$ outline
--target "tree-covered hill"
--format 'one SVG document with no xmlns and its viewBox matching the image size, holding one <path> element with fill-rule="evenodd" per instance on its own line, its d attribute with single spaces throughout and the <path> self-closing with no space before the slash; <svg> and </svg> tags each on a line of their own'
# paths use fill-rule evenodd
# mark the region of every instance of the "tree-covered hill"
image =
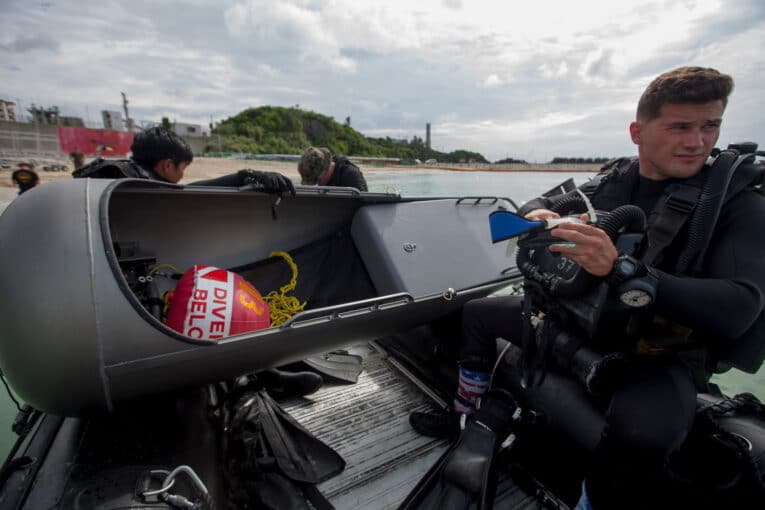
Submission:
<svg viewBox="0 0 765 510">
<path fill-rule="evenodd" d="M 463 150 L 445 153 L 429 149 L 421 138 L 415 136 L 411 141 L 387 138 L 374 138 L 366 137 L 351 127 L 349 118 L 342 125 L 330 117 L 296 108 L 264 106 L 245 110 L 212 126 L 212 134 L 220 137 L 220 146 L 216 143 L 209 146 L 207 151 L 239 152 L 257 154 L 299 154 L 310 145 L 328 147 L 333 153 L 355 156 L 400 158 L 404 160 L 422 160 L 435 159 L 441 162 L 488 162 L 481 154 Z"/>
</svg>

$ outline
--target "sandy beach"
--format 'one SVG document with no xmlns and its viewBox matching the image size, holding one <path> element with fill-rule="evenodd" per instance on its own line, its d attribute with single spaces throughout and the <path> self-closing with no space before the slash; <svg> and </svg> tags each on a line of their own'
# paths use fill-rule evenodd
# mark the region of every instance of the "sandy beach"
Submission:
<svg viewBox="0 0 765 510">
<path fill-rule="evenodd" d="M 200 157 L 196 157 L 186 171 L 182 184 L 204 179 L 212 178 L 231 173 L 244 168 L 251 168 L 259 170 L 279 172 L 291 179 L 296 183 L 300 181 L 296 162 L 286 161 L 271 161 Z M 386 173 L 394 173 L 398 174 L 413 171 L 441 170 L 462 171 L 499 171 L 504 172 L 513 171 L 582 172 L 592 172 L 597 170 L 598 165 L 588 165 L 583 167 L 573 168 L 571 166 L 533 165 L 529 168 L 509 168 L 505 166 L 479 165 L 463 165 L 459 166 L 446 164 L 407 166 L 383 166 L 376 164 L 359 164 L 363 174 Z M 55 180 L 71 178 L 72 166 L 69 162 L 66 171 L 44 171 L 40 168 L 35 169 L 43 183 Z M 16 188 L 11 180 L 11 175 L 15 166 L 15 161 L 13 168 L 0 170 L 0 188 Z M 62 161 L 57 163 L 66 163 Z"/>
<path fill-rule="evenodd" d="M 290 178 L 297 185 L 300 181 L 296 162 L 248 160 L 220 158 L 196 157 L 186 171 L 181 184 L 188 183 L 199 180 L 212 178 L 228 174 L 246 168 L 278 172 Z M 17 195 L 17 188 L 11 180 L 11 175 L 15 167 L 15 161 L 13 168 L 0 170 L 0 213 Z M 396 167 L 372 165 L 360 165 L 363 174 L 384 173 L 399 173 L 406 172 L 415 168 L 419 170 L 436 169 L 435 167 Z M 71 179 L 72 166 L 70 162 L 66 171 L 44 171 L 39 168 L 35 169 L 41 180 L 41 184 L 62 179 Z"/>
<path fill-rule="evenodd" d="M 299 183 L 299 176 L 296 162 L 247 160 L 220 158 L 196 157 L 186 171 L 184 178 L 180 183 L 188 183 L 198 180 L 212 178 L 234 172 L 244 168 L 251 168 L 259 170 L 279 172 L 293 180 L 294 183 Z M 35 169 L 42 183 L 62 179 L 70 179 L 73 168 L 70 163 L 65 171 L 44 171 L 39 168 Z M 371 165 L 360 165 L 363 173 L 391 172 L 396 173 L 405 172 L 416 167 L 390 167 Z M 0 187 L 17 189 L 11 180 L 11 175 L 15 167 L 0 171 Z M 435 167 L 415 168 L 419 169 L 432 169 Z"/>
</svg>

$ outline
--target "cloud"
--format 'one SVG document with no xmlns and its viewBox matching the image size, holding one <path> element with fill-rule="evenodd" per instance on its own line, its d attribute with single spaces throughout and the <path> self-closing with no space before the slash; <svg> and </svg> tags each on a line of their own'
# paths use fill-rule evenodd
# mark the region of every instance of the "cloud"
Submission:
<svg viewBox="0 0 765 510">
<path fill-rule="evenodd" d="M 558 78 L 562 78 L 568 75 L 569 71 L 568 65 L 566 61 L 562 61 L 556 65 L 552 65 L 544 63 L 539 66 L 539 70 L 544 78 L 549 79 Z"/>
<path fill-rule="evenodd" d="M 490 74 L 484 81 L 483 86 L 489 88 L 501 86 L 505 82 L 496 74 Z"/>
<path fill-rule="evenodd" d="M 8 43 L 0 43 L 0 50 L 15 53 L 25 53 L 37 50 L 46 50 L 55 52 L 59 49 L 60 45 L 56 40 L 44 34 L 40 35 L 25 35 L 23 34 L 16 37 Z"/>
<path fill-rule="evenodd" d="M 0 47 L 3 74 L 0 96 L 47 106 L 58 105 L 64 114 L 95 118 L 98 110 L 120 108 L 121 90 L 129 95 L 131 116 L 158 121 L 162 115 L 175 115 L 178 121 L 208 123 L 259 105 L 300 106 L 341 120 L 350 115 L 353 126 L 364 134 L 393 133 L 398 137 L 424 136 L 425 123 L 432 123 L 433 144 L 438 150 L 477 149 L 490 159 L 508 156 L 544 162 L 556 156 L 621 155 L 635 150 L 625 132 L 640 93 L 656 74 L 680 65 L 707 65 L 732 74 L 737 84 L 723 124 L 723 138 L 765 140 L 765 131 L 759 118 L 764 106 L 760 83 L 765 67 L 760 48 L 765 47 L 765 3 L 746 0 L 623 1 L 531 2 L 436 0 L 280 0 L 165 0 L 82 0 L 78 2 L 12 2 L 5 8 Z"/>
</svg>

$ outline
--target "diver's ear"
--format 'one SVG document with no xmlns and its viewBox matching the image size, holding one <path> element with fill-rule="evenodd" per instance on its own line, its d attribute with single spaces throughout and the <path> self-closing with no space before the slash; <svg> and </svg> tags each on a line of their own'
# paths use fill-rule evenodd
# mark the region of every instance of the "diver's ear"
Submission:
<svg viewBox="0 0 765 510">
<path fill-rule="evenodd" d="M 629 126 L 629 130 L 631 138 L 634 144 L 640 145 L 640 141 L 641 123 L 638 121 L 633 121 Z"/>
<path fill-rule="evenodd" d="M 165 172 L 171 167 L 173 163 L 171 158 L 166 158 L 159 160 L 155 165 L 153 169 L 159 173 L 163 173 Z"/>
<path fill-rule="evenodd" d="M 171 158 L 164 158 L 157 162 L 153 168 L 156 173 L 161 177 L 166 180 L 173 182 L 171 179 L 174 163 Z"/>
</svg>

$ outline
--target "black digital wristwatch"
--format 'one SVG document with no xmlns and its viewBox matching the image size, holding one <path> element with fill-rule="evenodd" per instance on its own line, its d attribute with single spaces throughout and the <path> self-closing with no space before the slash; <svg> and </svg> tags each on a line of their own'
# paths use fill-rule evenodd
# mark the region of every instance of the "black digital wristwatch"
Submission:
<svg viewBox="0 0 765 510">
<path fill-rule="evenodd" d="M 607 277 L 608 284 L 616 289 L 618 297 L 623 304 L 632 308 L 639 308 L 651 304 L 655 300 L 656 290 L 658 279 L 641 261 L 629 255 L 622 254 L 617 257 L 612 270 Z"/>
<path fill-rule="evenodd" d="M 616 287 L 631 279 L 644 276 L 647 272 L 645 264 L 630 255 L 620 254 L 615 261 L 612 270 L 607 277 L 609 285 Z"/>
</svg>

